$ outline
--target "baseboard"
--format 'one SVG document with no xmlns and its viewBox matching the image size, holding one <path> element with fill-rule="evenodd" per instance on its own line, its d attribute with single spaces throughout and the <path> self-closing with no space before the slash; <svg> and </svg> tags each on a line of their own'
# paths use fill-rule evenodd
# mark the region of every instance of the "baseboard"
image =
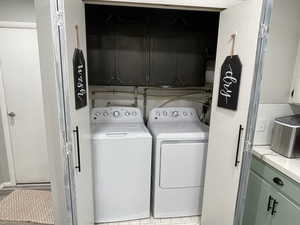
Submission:
<svg viewBox="0 0 300 225">
<path fill-rule="evenodd" d="M 11 186 L 13 185 L 9 182 L 4 182 L 0 184 L 0 190 L 10 186 Z"/>
<path fill-rule="evenodd" d="M 9 183 L 7 184 L 3 187 L 3 189 L 8 190 L 24 189 L 28 189 L 45 190 L 50 190 L 51 188 L 51 184 L 49 183 L 44 183 L 28 184 L 19 184 L 13 185 Z"/>
</svg>

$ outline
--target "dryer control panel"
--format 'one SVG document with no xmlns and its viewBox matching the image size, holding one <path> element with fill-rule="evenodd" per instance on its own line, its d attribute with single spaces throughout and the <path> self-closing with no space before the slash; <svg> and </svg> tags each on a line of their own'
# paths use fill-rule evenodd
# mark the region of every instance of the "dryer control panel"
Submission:
<svg viewBox="0 0 300 225">
<path fill-rule="evenodd" d="M 166 121 L 164 122 L 171 121 L 179 121 L 177 122 L 184 121 L 198 121 L 199 119 L 196 111 L 194 108 L 186 107 L 167 107 L 163 108 L 155 108 L 151 110 L 149 117 L 149 122 L 162 121 L 160 122 Z"/>
<path fill-rule="evenodd" d="M 143 117 L 141 112 L 140 109 L 132 107 L 101 107 L 97 108 L 93 108 L 91 112 L 91 122 L 122 122 L 126 123 L 131 122 L 143 122 Z"/>
</svg>

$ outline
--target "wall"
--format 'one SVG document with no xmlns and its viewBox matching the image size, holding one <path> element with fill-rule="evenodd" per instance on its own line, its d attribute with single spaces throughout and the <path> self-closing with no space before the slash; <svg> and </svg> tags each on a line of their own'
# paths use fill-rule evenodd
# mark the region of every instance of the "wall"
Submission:
<svg viewBox="0 0 300 225">
<path fill-rule="evenodd" d="M 211 99 L 211 85 L 207 85 L 206 87 L 201 88 L 201 90 L 180 90 L 176 89 L 170 90 L 162 88 L 148 89 L 146 93 L 147 94 L 146 105 L 144 103 L 144 87 L 139 87 L 136 92 L 137 94 L 135 95 L 134 87 L 126 87 L 108 86 L 104 87 L 98 86 L 90 86 L 90 93 L 91 107 L 123 106 L 133 106 L 137 101 L 137 107 L 139 107 L 142 112 L 146 112 L 145 114 L 147 119 L 149 113 L 153 108 L 158 107 L 192 107 L 196 109 L 201 119 L 205 122 L 209 123 L 209 111 L 205 116 L 202 112 L 202 105 Z"/>
<path fill-rule="evenodd" d="M 6 21 L 25 22 L 35 22 L 34 1 L 35 0 L 0 0 L 0 21 Z"/>
<path fill-rule="evenodd" d="M 34 0 L 0 0 L 0 21 L 24 22 L 35 22 Z M 10 181 L 9 180 L 9 173 L 7 159 L 7 154 L 4 143 L 4 138 L 1 115 L 0 117 L 0 185 L 1 187 L 1 183 Z"/>
<path fill-rule="evenodd" d="M 262 83 L 260 106 L 259 105 L 258 117 L 254 142 L 255 145 L 269 145 L 271 142 L 271 136 L 273 125 L 274 118 L 300 113 L 300 107 L 289 105 L 288 102 L 295 63 L 300 36 L 300 28 L 299 24 L 300 18 L 300 4 L 299 0 L 275 0 L 269 37 L 268 40 L 267 52 L 265 58 Z"/>
<path fill-rule="evenodd" d="M 300 4 L 299 0 L 274 0 L 274 6 L 268 41 L 267 51 L 265 59 L 262 83 L 261 99 L 261 103 L 272 104 L 278 104 L 287 103 L 288 101 L 290 90 L 290 85 L 292 80 L 298 45 L 300 38 L 300 27 L 299 23 L 300 19 Z"/>
</svg>

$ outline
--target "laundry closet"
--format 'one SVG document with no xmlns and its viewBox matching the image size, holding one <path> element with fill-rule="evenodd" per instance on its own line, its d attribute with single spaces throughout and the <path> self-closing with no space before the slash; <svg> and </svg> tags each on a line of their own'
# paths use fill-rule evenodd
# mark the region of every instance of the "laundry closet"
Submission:
<svg viewBox="0 0 300 225">
<path fill-rule="evenodd" d="M 150 217 L 155 212 L 157 189 L 192 189 L 201 184 L 201 188 L 187 199 L 177 192 L 164 198 L 168 199 L 181 198 L 179 205 L 183 205 L 194 198 L 196 207 L 189 212 L 160 215 L 156 218 L 201 215 L 201 224 L 208 225 L 221 224 L 230 225 L 239 221 L 242 209 L 237 200 L 245 197 L 244 184 L 247 180 L 247 172 L 248 153 L 252 136 L 250 127 L 255 120 L 249 110 L 257 111 L 254 99 L 259 81 L 261 61 L 263 54 L 262 49 L 265 43 L 267 30 L 270 1 L 216 1 L 209 3 L 171 1 L 165 4 L 161 2 L 115 1 L 96 1 L 64 0 L 45 4 L 37 3 L 38 19 L 39 37 L 44 90 L 44 95 L 57 92 L 48 99 L 51 106 L 45 106 L 47 127 L 54 132 L 48 137 L 53 141 L 49 144 L 55 151 L 49 153 L 50 160 L 55 160 L 59 166 L 51 169 L 54 175 L 53 192 L 59 199 L 65 199 L 64 204 L 56 205 L 58 224 L 77 220 L 78 225 L 102 222 L 124 221 L 133 218 L 117 218 L 100 221 L 95 221 L 94 216 L 105 211 L 105 205 L 115 198 L 114 204 L 123 199 L 123 194 L 118 198 L 118 190 L 114 188 L 115 194 L 107 192 L 104 197 L 94 198 L 98 187 L 100 192 L 110 179 L 100 179 L 114 174 L 116 168 L 111 167 L 112 174 L 97 176 L 97 168 L 104 172 L 102 165 L 113 166 L 109 161 L 118 156 L 101 155 L 95 156 L 95 121 L 101 129 L 114 120 L 115 128 L 109 136 L 125 136 L 136 124 L 122 131 L 115 132 L 122 124 L 136 120 L 152 135 L 153 141 L 144 165 L 149 164 L 147 174 L 136 173 L 140 180 L 148 176 L 147 202 L 149 208 L 144 216 L 134 218 Z M 201 140 L 192 145 L 188 139 L 182 145 L 192 153 L 187 156 L 180 149 L 179 137 L 175 139 L 176 145 L 168 139 L 161 139 L 166 151 L 159 152 L 163 147 L 157 148 L 159 136 L 151 122 L 169 120 L 177 126 L 178 132 L 184 132 L 188 123 L 197 123 L 197 132 L 201 129 Z M 231 83 L 221 76 L 227 67 L 238 73 L 236 89 L 230 90 Z M 127 153 L 120 158 L 119 165 L 125 160 L 132 168 L 131 174 L 138 172 Z M 129 179 L 115 184 L 122 192 L 122 183 L 131 184 Z M 120 142 L 119 148 L 125 151 L 132 148 Z M 132 195 L 132 202 L 143 195 L 136 190 L 136 196 Z M 231 101 L 232 91 L 235 95 L 232 105 L 226 107 L 227 101 Z M 161 171 L 158 175 L 153 172 L 159 165 Z M 100 206 L 94 210 L 94 201 L 99 201 Z M 197 150 L 203 148 L 205 154 L 199 155 Z M 162 204 L 164 209 L 176 205 L 176 201 L 170 206 Z M 106 141 L 100 148 L 109 149 Z M 175 127 L 169 127 L 169 133 L 175 132 Z M 232 69 L 230 65 L 231 60 L 236 60 Z M 222 103 L 220 92 L 226 101 Z M 182 161 L 186 166 L 179 166 Z M 56 75 L 54 80 L 50 73 Z"/>
</svg>

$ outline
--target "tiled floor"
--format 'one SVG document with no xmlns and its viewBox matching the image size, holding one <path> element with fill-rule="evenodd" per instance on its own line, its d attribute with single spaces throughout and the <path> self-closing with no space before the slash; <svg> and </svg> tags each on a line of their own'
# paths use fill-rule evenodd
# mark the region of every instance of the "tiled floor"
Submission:
<svg viewBox="0 0 300 225">
<path fill-rule="evenodd" d="M 192 217 L 185 217 L 175 218 L 157 219 L 151 218 L 147 219 L 135 220 L 122 222 L 110 223 L 102 223 L 98 225 L 200 225 L 200 217 L 198 216 L 194 216 Z"/>
<path fill-rule="evenodd" d="M 21 222 L 12 222 L 4 221 L 0 221 L 0 225 L 39 225 L 35 223 Z M 12 192 L 14 190 L 0 190 L 0 201 Z M 38 190 L 40 189 L 44 189 L 42 188 L 37 188 Z"/>
</svg>

